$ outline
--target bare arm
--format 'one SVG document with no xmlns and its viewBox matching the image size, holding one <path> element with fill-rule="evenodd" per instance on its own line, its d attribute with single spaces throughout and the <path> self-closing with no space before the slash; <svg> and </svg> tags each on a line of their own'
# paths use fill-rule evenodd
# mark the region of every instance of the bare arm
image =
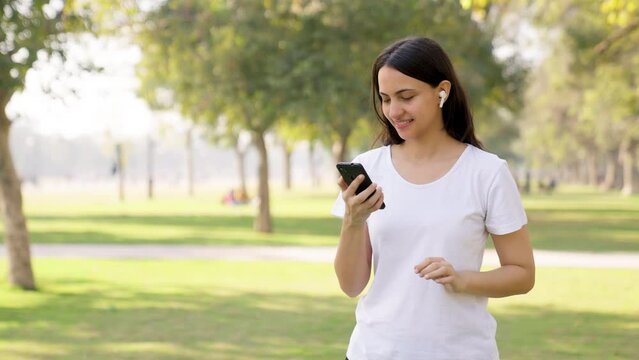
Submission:
<svg viewBox="0 0 639 360">
<path fill-rule="evenodd" d="M 445 286 L 452 291 L 460 292 L 489 297 L 504 297 L 528 292 L 533 288 L 535 280 L 535 265 L 528 231 L 526 225 L 515 232 L 503 235 L 492 235 L 494 245 L 500 260 L 501 266 L 496 269 L 484 272 L 462 271 L 457 273 L 449 262 L 442 258 L 428 258 L 415 267 L 415 272 L 427 280 L 431 279 Z"/>
<path fill-rule="evenodd" d="M 357 297 L 367 285 L 370 278 L 372 259 L 372 250 L 366 220 L 371 213 L 379 208 L 383 201 L 383 195 L 381 191 L 376 191 L 378 187 L 374 184 L 356 196 L 355 191 L 364 178 L 356 178 L 348 187 L 341 177 L 338 183 L 342 190 L 346 208 L 342 224 L 340 239 L 334 263 L 335 271 L 342 290 L 350 297 Z M 371 199 L 365 200 L 370 194 L 374 194 Z"/>
<path fill-rule="evenodd" d="M 335 270 L 342 290 L 350 297 L 355 297 L 359 295 L 367 285 L 370 278 L 372 259 L 372 251 L 369 238 L 367 225 L 353 224 L 346 219 L 343 221 L 340 239 L 334 263 Z"/>
</svg>

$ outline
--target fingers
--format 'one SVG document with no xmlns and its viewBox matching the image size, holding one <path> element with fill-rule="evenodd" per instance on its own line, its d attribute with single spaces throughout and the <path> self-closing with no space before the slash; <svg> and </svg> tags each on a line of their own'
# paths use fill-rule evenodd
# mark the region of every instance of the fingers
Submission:
<svg viewBox="0 0 639 360">
<path fill-rule="evenodd" d="M 381 190 L 381 187 L 373 184 L 365 190 L 367 191 L 361 193 L 357 196 L 363 195 L 365 196 L 363 204 L 365 208 L 372 211 L 376 210 L 375 206 L 379 199 L 383 198 L 383 194 Z M 364 195 L 365 192 L 370 195 Z"/>
<path fill-rule="evenodd" d="M 343 178 L 344 177 L 340 176 L 337 182 L 337 183 L 340 188 L 342 192 L 346 191 L 347 187 L 348 189 L 348 184 L 346 182 Z"/>
<path fill-rule="evenodd" d="M 451 264 L 444 259 L 440 257 L 432 257 L 426 259 L 415 267 L 414 272 L 426 280 L 430 279 L 435 280 L 439 283 L 447 283 L 452 282 L 454 275 L 454 270 Z"/>
<path fill-rule="evenodd" d="M 448 285 L 453 283 L 454 277 L 452 276 L 447 276 L 440 278 L 434 280 L 439 284 Z"/>
<path fill-rule="evenodd" d="M 342 199 L 344 200 L 346 207 L 346 214 L 352 217 L 351 218 L 360 220 L 365 219 L 373 212 L 379 209 L 384 201 L 384 197 L 381 187 L 373 183 L 358 194 L 355 193 L 365 179 L 364 175 L 360 175 L 353 180 L 350 185 L 346 183 L 343 177 L 340 177 L 337 182 L 342 191 Z"/>
<path fill-rule="evenodd" d="M 376 210 L 380 209 L 382 205 L 384 202 L 384 195 L 381 188 L 382 187 L 378 187 L 378 190 L 371 199 L 373 199 L 377 198 L 373 205 L 373 209 Z"/>
<path fill-rule="evenodd" d="M 343 189 L 343 195 L 344 199 L 345 199 L 350 196 L 354 196 L 356 191 L 360 184 L 364 181 L 364 177 L 363 175 L 359 175 L 352 181 L 350 185 L 347 185 L 346 189 Z M 342 177 L 339 178 L 346 184 Z"/>
<path fill-rule="evenodd" d="M 358 194 L 355 194 L 357 189 L 365 178 L 362 174 L 354 179 L 351 183 L 342 193 L 343 199 L 351 205 L 362 204 L 364 208 L 369 210 L 373 209 L 381 194 L 381 188 L 374 183 L 369 186 L 364 190 Z M 344 180 L 340 178 L 337 184 L 341 184 Z M 378 189 L 380 190 L 376 195 Z"/>
<path fill-rule="evenodd" d="M 423 270 L 420 274 L 424 279 L 433 279 L 435 280 L 446 277 L 451 275 L 450 272 L 450 267 L 443 263 L 435 263 Z"/>
<path fill-rule="evenodd" d="M 373 183 L 364 190 L 358 194 L 354 197 L 356 203 L 365 203 L 370 200 L 369 197 L 371 197 L 376 191 L 378 187 L 375 183 Z M 367 207 L 372 207 L 372 206 L 374 202 L 373 203 L 369 203 L 368 202 Z"/>
<path fill-rule="evenodd" d="M 353 194 L 354 194 L 356 189 L 361 183 L 364 179 L 363 175 L 360 175 L 353 180 L 350 185 L 346 182 L 342 176 L 338 177 L 337 183 L 340 188 L 342 192 L 346 192 L 348 189 L 352 187 L 352 191 L 349 192 Z"/>
<path fill-rule="evenodd" d="M 441 257 L 428 257 L 414 267 L 415 271 L 415 273 L 419 273 L 425 268 L 431 264 L 437 262 L 443 261 L 445 259 Z"/>
</svg>

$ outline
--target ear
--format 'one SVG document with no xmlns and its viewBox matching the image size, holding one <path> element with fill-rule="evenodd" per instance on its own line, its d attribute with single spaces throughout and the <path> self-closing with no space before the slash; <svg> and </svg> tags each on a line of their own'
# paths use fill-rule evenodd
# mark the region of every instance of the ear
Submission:
<svg viewBox="0 0 639 360">
<path fill-rule="evenodd" d="M 442 91 L 442 90 L 446 92 L 446 97 L 449 97 L 450 94 L 450 90 L 452 86 L 450 81 L 446 80 L 444 80 L 440 82 L 436 88 L 437 92 L 438 93 Z"/>
<path fill-rule="evenodd" d="M 448 98 L 450 94 L 451 83 L 449 81 L 445 80 L 441 82 L 440 83 L 436 89 L 437 92 L 438 90 L 439 104 L 439 108 L 442 109 L 445 102 Z"/>
</svg>

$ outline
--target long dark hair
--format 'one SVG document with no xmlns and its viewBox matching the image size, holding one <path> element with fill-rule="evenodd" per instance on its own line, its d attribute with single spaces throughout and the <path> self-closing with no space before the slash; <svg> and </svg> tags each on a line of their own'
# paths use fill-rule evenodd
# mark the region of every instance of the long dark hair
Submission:
<svg viewBox="0 0 639 360">
<path fill-rule="evenodd" d="M 379 71 L 384 65 L 393 68 L 408 76 L 427 83 L 433 87 L 438 86 L 442 80 L 448 80 L 452 85 L 447 99 L 442 109 L 444 127 L 447 133 L 456 140 L 482 148 L 482 144 L 475 136 L 472 116 L 465 93 L 457 77 L 451 62 L 448 56 L 438 43 L 431 39 L 423 37 L 410 37 L 396 42 L 385 49 L 375 60 L 372 70 L 372 98 L 374 110 L 378 119 L 382 123 L 383 127 L 377 139 L 385 145 L 394 144 L 400 144 L 404 142 L 391 123 L 384 115 L 381 108 L 381 97 L 379 93 L 378 76 Z"/>
</svg>

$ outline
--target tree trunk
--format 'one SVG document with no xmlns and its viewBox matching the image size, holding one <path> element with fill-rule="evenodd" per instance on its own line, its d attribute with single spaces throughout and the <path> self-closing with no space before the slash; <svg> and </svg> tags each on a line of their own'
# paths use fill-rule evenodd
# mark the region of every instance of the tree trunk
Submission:
<svg viewBox="0 0 639 360">
<path fill-rule="evenodd" d="M 635 156 L 639 142 L 636 140 L 627 140 L 622 142 L 620 150 L 621 154 L 623 170 L 623 183 L 622 194 L 627 196 L 638 192 L 636 181 L 634 177 L 636 170 L 635 171 L 636 163 L 636 158 Z"/>
<path fill-rule="evenodd" d="M 610 191 L 613 187 L 615 182 L 617 165 L 617 159 L 618 155 L 616 150 L 606 152 L 605 165 L 605 177 L 600 185 L 600 189 L 604 191 Z"/>
<path fill-rule="evenodd" d="M 283 144 L 284 167 L 284 181 L 285 189 L 287 190 L 291 190 L 292 185 L 291 176 L 291 158 L 292 152 L 290 148 L 287 144 Z"/>
<path fill-rule="evenodd" d="M 578 164 L 580 164 L 577 162 L 573 162 L 567 165 L 567 173 L 568 183 L 580 183 L 581 180 L 580 175 L 580 168 Z"/>
<path fill-rule="evenodd" d="M 575 166 L 576 167 L 576 171 L 577 177 L 576 182 L 583 185 L 584 184 L 588 184 L 588 176 L 587 167 L 584 160 L 577 162 Z"/>
<path fill-rule="evenodd" d="M 616 174 L 613 189 L 620 191 L 622 190 L 623 186 L 623 166 L 621 162 L 621 160 L 618 160 L 616 164 Z"/>
<path fill-rule="evenodd" d="M 525 172 L 525 176 L 523 188 L 523 193 L 528 194 L 530 194 L 531 190 L 531 174 L 530 170 L 527 169 Z"/>
<path fill-rule="evenodd" d="M 5 242 L 8 258 L 8 280 L 11 285 L 28 290 L 35 290 L 36 288 L 31 262 L 29 234 L 27 228 L 26 219 L 23 212 L 21 186 L 13 162 L 9 145 L 9 132 L 11 124 L 4 109 L 12 96 L 0 89 L 0 181 L 1 201 L 5 231 Z"/>
<path fill-rule="evenodd" d="M 332 150 L 334 161 L 335 163 L 347 161 L 346 157 L 347 155 L 347 146 L 349 134 L 340 134 L 339 140 L 334 143 Z M 339 179 L 340 175 L 336 168 L 334 168 L 335 179 Z"/>
<path fill-rule="evenodd" d="M 237 167 L 240 182 L 240 186 L 239 190 L 244 194 L 249 194 L 247 193 L 246 182 L 245 161 L 246 155 L 246 151 L 242 151 L 237 143 L 235 147 L 235 151 L 237 162 Z"/>
<path fill-rule="evenodd" d="M 119 199 L 121 202 L 125 200 L 125 179 L 124 162 L 123 145 L 120 143 L 116 143 L 116 163 L 118 175 L 119 183 L 118 190 L 119 188 Z"/>
<path fill-rule="evenodd" d="M 309 168 L 311 183 L 312 187 L 317 188 L 319 185 L 319 180 L 316 169 L 315 152 L 316 154 L 316 142 L 310 139 L 309 144 Z"/>
<path fill-rule="evenodd" d="M 596 153 L 591 153 L 586 159 L 586 164 L 587 184 L 591 186 L 596 186 L 598 182 L 597 179 L 597 158 L 595 154 Z"/>
<path fill-rule="evenodd" d="M 263 132 L 254 132 L 254 140 L 259 156 L 259 166 L 258 175 L 259 182 L 258 189 L 258 199 L 259 203 L 258 208 L 258 213 L 255 220 L 254 227 L 256 231 L 266 233 L 272 232 L 272 220 L 270 212 L 269 184 L 268 163 L 268 155 Z"/>
<path fill-rule="evenodd" d="M 155 145 L 153 139 L 149 136 L 147 146 L 147 174 L 148 172 L 147 193 L 148 199 L 152 200 L 154 197 L 154 162 L 153 164 L 154 156 L 154 151 Z"/>
<path fill-rule="evenodd" d="M 186 140 L 187 162 L 187 172 L 188 196 L 194 196 L 194 164 L 193 155 L 194 157 L 193 150 L 193 126 L 190 126 L 186 134 Z"/>
<path fill-rule="evenodd" d="M 339 162 L 343 162 L 348 160 L 346 159 L 347 153 L 347 145 L 349 134 L 340 134 L 340 136 L 339 140 L 334 143 L 333 146 L 333 153 L 335 163 Z"/>
</svg>

